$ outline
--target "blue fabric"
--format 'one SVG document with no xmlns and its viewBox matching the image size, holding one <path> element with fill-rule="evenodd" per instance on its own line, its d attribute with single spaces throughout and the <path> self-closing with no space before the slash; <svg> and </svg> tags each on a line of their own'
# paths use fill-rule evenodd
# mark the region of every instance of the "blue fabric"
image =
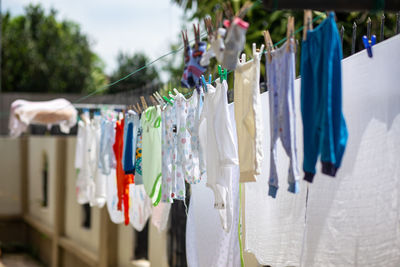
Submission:
<svg viewBox="0 0 400 267">
<path fill-rule="evenodd" d="M 307 36 L 306 40 L 302 42 L 301 57 L 301 109 L 303 124 L 304 150 L 304 158 L 303 169 L 305 173 L 305 180 L 312 182 L 316 171 L 315 166 L 320 154 L 323 167 L 322 172 L 331 176 L 335 176 L 337 170 L 340 166 L 346 145 L 348 136 L 346 124 L 342 112 L 342 84 L 341 67 L 342 51 L 340 38 L 334 18 L 333 11 L 326 20 L 313 30 L 307 32 Z"/>
<path fill-rule="evenodd" d="M 123 152 L 123 157 L 122 161 L 123 169 L 126 174 L 134 174 L 135 168 L 135 153 L 137 137 L 137 132 L 139 124 L 139 120 L 138 115 L 128 113 L 125 117 L 124 133 Z"/>
</svg>

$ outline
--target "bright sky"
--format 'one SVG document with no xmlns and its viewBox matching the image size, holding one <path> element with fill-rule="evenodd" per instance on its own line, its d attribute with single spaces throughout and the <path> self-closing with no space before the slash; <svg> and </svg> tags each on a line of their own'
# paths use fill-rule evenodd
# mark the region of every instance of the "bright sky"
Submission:
<svg viewBox="0 0 400 267">
<path fill-rule="evenodd" d="M 116 58 L 119 51 L 130 52 L 144 51 L 152 60 L 170 51 L 169 44 L 177 41 L 181 28 L 181 19 L 183 15 L 183 11 L 176 4 L 172 4 L 170 0 L 53 0 L 2 0 L 2 8 L 3 12 L 9 10 L 12 15 L 23 14 L 23 7 L 31 3 L 41 3 L 47 11 L 52 7 L 58 10 L 58 18 L 72 20 L 80 24 L 83 32 L 89 36 L 94 50 L 103 60 L 106 64 L 106 71 L 109 75 L 116 67 Z"/>
</svg>

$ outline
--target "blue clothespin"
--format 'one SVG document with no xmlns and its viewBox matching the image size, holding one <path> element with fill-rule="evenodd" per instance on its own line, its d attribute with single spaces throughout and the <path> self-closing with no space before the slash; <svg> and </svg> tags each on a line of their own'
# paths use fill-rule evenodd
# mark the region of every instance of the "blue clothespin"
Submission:
<svg viewBox="0 0 400 267">
<path fill-rule="evenodd" d="M 207 91 L 207 84 L 211 84 L 212 80 L 212 76 L 213 75 L 209 74 L 209 79 L 210 80 L 206 81 L 204 75 L 201 75 L 201 79 L 203 84 L 203 88 L 206 93 Z"/>
<path fill-rule="evenodd" d="M 225 68 L 223 71 L 221 65 L 218 65 L 218 72 L 220 77 L 221 83 L 223 80 L 227 80 L 227 71 Z"/>
<path fill-rule="evenodd" d="M 364 46 L 367 50 L 368 55 L 371 59 L 373 57 L 372 50 L 372 46 L 376 44 L 376 35 L 372 35 L 371 38 L 371 40 L 368 40 L 367 36 L 365 34 L 362 38 Z"/>
</svg>

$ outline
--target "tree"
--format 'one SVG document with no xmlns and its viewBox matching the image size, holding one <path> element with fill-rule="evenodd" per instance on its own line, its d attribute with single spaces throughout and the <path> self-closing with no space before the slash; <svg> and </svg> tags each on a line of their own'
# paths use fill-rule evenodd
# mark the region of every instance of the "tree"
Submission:
<svg viewBox="0 0 400 267">
<path fill-rule="evenodd" d="M 87 36 L 81 33 L 79 25 L 67 20 L 57 21 L 57 12 L 53 9 L 47 14 L 40 5 L 30 5 L 25 8 L 25 14 L 13 18 L 8 12 L 3 15 L 2 29 L 3 33 L 2 44 L 2 90 L 8 92 L 43 92 L 72 93 L 89 92 L 105 84 L 107 81 L 103 71 L 104 66 L 98 56 L 91 51 Z"/>
<path fill-rule="evenodd" d="M 138 90 L 142 91 L 148 88 L 148 91 L 153 91 L 156 87 L 160 85 L 160 81 L 158 72 L 156 68 L 151 64 L 150 66 L 141 70 L 137 73 L 125 79 L 110 87 L 109 88 L 108 92 L 113 93 L 124 91 L 133 90 Z M 147 56 L 143 53 L 136 53 L 132 55 L 125 54 L 120 52 L 117 58 L 118 64 L 117 70 L 111 75 L 110 80 L 111 83 L 115 82 L 146 65 L 150 62 Z"/>
</svg>

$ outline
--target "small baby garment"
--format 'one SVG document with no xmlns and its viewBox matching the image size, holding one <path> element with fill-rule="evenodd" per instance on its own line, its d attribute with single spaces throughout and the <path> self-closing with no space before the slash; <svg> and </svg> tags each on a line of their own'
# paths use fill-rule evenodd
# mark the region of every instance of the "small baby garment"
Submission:
<svg viewBox="0 0 400 267">
<path fill-rule="evenodd" d="M 134 111 L 130 110 L 125 114 L 124 137 L 123 162 L 122 160 L 124 172 L 127 174 L 134 174 L 135 166 L 135 153 L 137 137 L 137 131 L 139 124 L 139 117 Z"/>
<path fill-rule="evenodd" d="M 286 153 L 290 160 L 288 172 L 288 180 L 289 186 L 288 191 L 294 193 L 299 193 L 299 172 L 297 160 L 296 135 L 296 123 L 295 110 L 294 91 L 295 69 L 295 54 L 293 44 L 293 40 L 287 42 L 281 47 L 271 52 L 272 60 L 266 54 L 266 72 L 268 87 L 270 119 L 270 134 L 271 138 L 270 161 L 269 195 L 275 198 L 278 189 L 277 154 L 277 150 L 278 140 L 280 139 Z"/>
<path fill-rule="evenodd" d="M 144 112 L 141 119 L 142 127 L 142 152 L 143 182 L 146 192 L 152 200 L 152 204 L 157 206 L 161 199 L 161 178 L 162 168 L 161 145 L 161 111 L 159 106 L 150 106 Z"/>
<path fill-rule="evenodd" d="M 135 158 L 136 158 L 135 163 L 135 184 L 138 185 L 143 184 L 142 167 L 142 130 L 141 121 L 139 121 L 139 125 L 137 133 L 136 151 Z"/>
<path fill-rule="evenodd" d="M 210 84 L 207 85 L 207 91 L 205 94 L 203 108 L 200 119 L 200 142 L 203 149 L 204 155 L 206 162 L 207 186 L 213 191 L 215 199 L 214 206 L 219 212 L 222 226 L 225 231 L 229 230 L 232 223 L 232 187 L 233 171 L 238 162 L 236 147 L 234 140 L 234 135 L 232 123 L 229 116 L 227 95 L 228 87 L 226 80 L 221 81 L 217 78 L 215 87 Z"/>
<path fill-rule="evenodd" d="M 222 64 L 224 49 L 225 51 L 224 37 L 225 39 L 226 29 L 224 28 L 220 28 L 216 31 L 215 35 L 214 33 L 209 37 L 210 47 L 203 55 L 202 60 L 201 58 L 200 64 L 203 66 L 208 66 L 211 58 L 216 57 L 217 61 Z"/>
<path fill-rule="evenodd" d="M 143 185 L 130 184 L 130 199 L 131 201 L 129 209 L 130 222 L 133 227 L 138 231 L 142 231 L 146 224 L 146 223 L 150 216 L 152 211 L 151 206 L 151 201 L 146 193 Z"/>
<path fill-rule="evenodd" d="M 108 175 L 111 173 L 111 169 L 114 168 L 115 170 L 115 156 L 113 152 L 112 146 L 115 140 L 115 131 L 114 126 L 115 122 L 102 116 L 101 123 L 101 129 L 100 144 L 99 159 L 98 164 L 99 168 L 104 175 Z"/>
<path fill-rule="evenodd" d="M 235 17 L 233 21 L 229 27 L 227 31 L 225 42 L 225 46 L 222 64 L 223 67 L 230 70 L 236 70 L 237 61 L 239 54 L 243 51 L 246 40 L 246 32 L 249 26 L 249 24 L 238 17 Z"/>
<path fill-rule="evenodd" d="M 319 156 L 321 155 L 322 173 L 335 177 L 337 171 L 341 164 L 347 141 L 348 135 L 346 123 L 342 111 L 342 67 L 341 63 L 342 57 L 342 50 L 340 38 L 333 12 L 331 12 L 328 18 L 323 21 L 318 27 L 311 31 L 307 31 L 307 39 L 302 43 L 301 56 L 301 109 L 303 124 L 304 156 L 303 169 L 305 173 L 304 179 L 309 182 L 312 182 L 315 174 L 315 166 Z"/>
<path fill-rule="evenodd" d="M 110 174 L 106 177 L 106 182 L 107 208 L 110 218 L 113 223 L 118 224 L 123 223 L 125 219 L 124 215 L 123 206 L 122 209 L 118 209 L 118 204 L 119 200 L 117 186 L 117 181 L 116 172 L 115 168 L 112 168 Z"/>
<path fill-rule="evenodd" d="M 201 65 L 200 62 L 204 52 L 206 51 L 206 46 L 207 46 L 206 42 L 199 42 L 197 49 L 195 44 L 192 48 L 188 47 L 187 50 L 187 57 L 185 57 L 185 64 L 184 73 L 182 77 L 181 82 L 182 86 L 188 88 L 199 88 L 201 84 L 201 80 L 200 79 L 201 75 L 205 72 L 206 68 Z"/>
<path fill-rule="evenodd" d="M 117 203 L 118 210 L 122 210 L 122 207 L 124 207 L 123 212 L 124 210 L 125 225 L 129 225 L 129 184 L 133 183 L 133 174 L 125 174 L 122 165 L 123 143 L 123 139 L 124 119 L 116 122 L 116 127 L 115 142 L 113 148 L 116 160 L 116 175 L 117 179 L 118 201 L 118 205 Z"/>
<path fill-rule="evenodd" d="M 151 221 L 153 225 L 157 228 L 159 232 L 161 232 L 165 230 L 168 224 L 169 216 L 171 207 L 171 203 L 166 203 L 160 202 L 157 206 L 153 206 L 152 209 L 152 214 Z"/>
<path fill-rule="evenodd" d="M 89 113 L 85 111 L 82 115 L 84 119 L 79 121 L 78 123 L 77 138 L 75 156 L 75 167 L 77 171 L 76 189 L 77 197 L 77 203 L 82 204 L 90 203 L 93 195 L 94 189 L 94 185 L 93 178 L 91 172 L 92 170 L 90 166 L 90 157 L 91 147 L 92 143 L 90 142 L 91 136 L 90 120 Z"/>
<path fill-rule="evenodd" d="M 264 45 L 262 45 L 259 52 L 256 51 L 256 46 L 253 42 L 253 59 L 246 62 L 246 57 L 243 53 L 241 61 L 239 61 L 235 72 L 234 89 L 234 107 L 238 142 L 240 177 L 240 183 L 256 181 L 257 177 L 261 172 L 261 166 L 263 158 L 262 141 L 263 132 L 262 125 L 262 120 L 261 99 L 259 83 L 260 83 L 260 61 Z"/>
<path fill-rule="evenodd" d="M 174 105 L 166 107 L 162 113 L 162 199 L 161 197 L 162 202 L 172 203 L 174 199 L 184 199 L 184 195 L 183 191 L 185 187 L 184 178 L 180 170 L 177 177 L 177 164 L 176 166 L 177 156 L 178 128 L 177 121 L 177 115 L 176 108 L 177 106 L 174 102 Z"/>
<path fill-rule="evenodd" d="M 91 131 L 91 140 L 92 146 L 91 144 L 90 159 L 90 163 L 89 167 L 92 169 L 91 172 L 93 176 L 94 186 L 94 190 L 92 193 L 93 195 L 91 196 L 90 205 L 93 206 L 103 207 L 106 202 L 106 177 L 102 173 L 98 166 L 100 155 L 100 148 L 101 126 L 101 118 L 100 114 L 96 114 L 93 118 L 90 129 Z"/>
</svg>

